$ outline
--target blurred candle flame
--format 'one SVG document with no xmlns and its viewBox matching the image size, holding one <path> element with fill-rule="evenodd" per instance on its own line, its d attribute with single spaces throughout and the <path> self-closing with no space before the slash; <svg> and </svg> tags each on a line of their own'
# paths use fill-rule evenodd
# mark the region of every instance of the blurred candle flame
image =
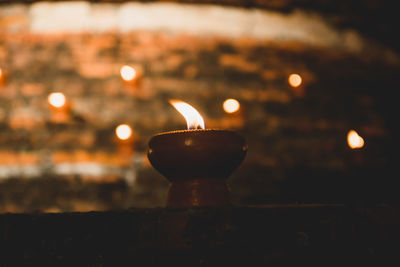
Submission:
<svg viewBox="0 0 400 267">
<path fill-rule="evenodd" d="M 239 110 L 240 106 L 240 103 L 235 99 L 226 99 L 223 104 L 223 108 L 226 113 L 233 113 Z"/>
<path fill-rule="evenodd" d="M 137 74 L 135 69 L 133 67 L 126 65 L 125 65 L 121 68 L 120 72 L 122 79 L 126 81 L 131 81 L 135 78 Z"/>
<path fill-rule="evenodd" d="M 355 149 L 362 148 L 364 145 L 364 139 L 360 136 L 359 136 L 357 132 L 353 130 L 350 130 L 348 133 L 347 138 L 348 144 L 350 148 Z"/>
<path fill-rule="evenodd" d="M 122 140 L 126 140 L 130 138 L 132 134 L 132 130 L 130 126 L 126 124 L 121 124 L 116 127 L 115 132 L 117 137 Z"/>
<path fill-rule="evenodd" d="M 182 101 L 178 100 L 169 100 L 170 104 L 173 105 L 176 110 L 181 113 L 181 114 L 185 119 L 187 123 L 187 127 L 189 130 L 192 129 L 205 129 L 205 125 L 204 121 L 202 117 L 197 110 L 190 105 Z"/>
<path fill-rule="evenodd" d="M 288 79 L 289 83 L 292 87 L 297 87 L 301 85 L 302 81 L 302 79 L 300 75 L 298 74 L 291 74 Z"/>
<path fill-rule="evenodd" d="M 64 106 L 66 102 L 66 98 L 64 94 L 59 92 L 55 92 L 53 93 L 52 93 L 48 96 L 48 100 L 49 104 L 57 108 L 60 108 Z"/>
</svg>

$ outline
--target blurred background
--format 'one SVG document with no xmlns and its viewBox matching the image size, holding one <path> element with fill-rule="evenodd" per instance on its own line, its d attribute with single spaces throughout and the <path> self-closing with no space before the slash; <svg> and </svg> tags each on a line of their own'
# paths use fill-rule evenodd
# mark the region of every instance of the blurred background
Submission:
<svg viewBox="0 0 400 267">
<path fill-rule="evenodd" d="M 239 132 L 247 139 L 249 148 L 246 159 L 229 179 L 234 205 L 259 205 L 273 203 L 391 203 L 397 201 L 397 137 L 396 126 L 398 119 L 396 91 L 399 86 L 399 42 L 396 37 L 396 9 L 387 1 L 252 1 L 153 1 L 147 4 L 136 1 L 2 1 L 0 5 L 0 212 L 53 212 L 105 210 L 164 206 L 168 182 L 149 165 L 146 155 L 147 143 L 154 133 L 187 128 L 183 117 L 168 103 L 169 99 L 180 99 L 194 106 L 202 115 L 208 128 L 232 129 Z"/>
</svg>

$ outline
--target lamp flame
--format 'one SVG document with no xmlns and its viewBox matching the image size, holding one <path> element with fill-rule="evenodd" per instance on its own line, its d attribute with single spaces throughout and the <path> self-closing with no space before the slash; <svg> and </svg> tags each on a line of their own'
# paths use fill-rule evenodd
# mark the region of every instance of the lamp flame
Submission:
<svg viewBox="0 0 400 267">
<path fill-rule="evenodd" d="M 174 106 L 174 107 L 185 119 L 187 123 L 187 127 L 189 130 L 194 129 L 205 129 L 205 125 L 204 121 L 202 117 L 197 110 L 190 105 L 182 101 L 178 100 L 169 100 L 170 104 Z"/>
</svg>

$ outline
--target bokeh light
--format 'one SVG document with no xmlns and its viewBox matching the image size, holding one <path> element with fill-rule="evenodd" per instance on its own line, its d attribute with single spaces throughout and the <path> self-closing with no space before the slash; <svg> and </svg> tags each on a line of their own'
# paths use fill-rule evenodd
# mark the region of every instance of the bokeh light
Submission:
<svg viewBox="0 0 400 267">
<path fill-rule="evenodd" d="M 49 93 L 48 100 L 49 104 L 55 107 L 60 108 L 65 105 L 66 101 L 66 98 L 64 94 L 59 92 L 55 92 L 50 94 Z"/>
<path fill-rule="evenodd" d="M 226 99 L 223 104 L 223 108 L 226 113 L 232 113 L 237 112 L 240 108 L 240 104 L 237 100 L 233 99 Z"/>
<path fill-rule="evenodd" d="M 137 74 L 136 70 L 132 67 L 127 65 L 125 65 L 121 68 L 120 72 L 122 79 L 126 81 L 130 81 L 134 80 Z"/>
<path fill-rule="evenodd" d="M 132 130 L 130 126 L 126 124 L 121 124 L 116 127 L 115 132 L 117 137 L 122 140 L 126 140 L 130 138 L 132 134 Z"/>
<path fill-rule="evenodd" d="M 350 148 L 354 149 L 358 149 L 363 147 L 364 145 L 364 139 L 360 136 L 359 135 L 355 130 L 350 130 L 348 133 L 347 137 L 347 141 Z"/>
<path fill-rule="evenodd" d="M 301 85 L 302 83 L 302 79 L 300 75 L 298 74 L 291 74 L 288 79 L 289 83 L 292 87 L 297 87 Z"/>
</svg>

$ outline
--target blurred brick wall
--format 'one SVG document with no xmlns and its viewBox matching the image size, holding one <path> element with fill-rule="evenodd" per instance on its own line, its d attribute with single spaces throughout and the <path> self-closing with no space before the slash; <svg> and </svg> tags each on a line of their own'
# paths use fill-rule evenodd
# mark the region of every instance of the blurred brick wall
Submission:
<svg viewBox="0 0 400 267">
<path fill-rule="evenodd" d="M 361 200 L 385 201 L 393 199 L 391 171 L 394 167 L 395 115 L 393 111 L 394 102 L 391 90 L 397 86 L 399 64 L 395 56 L 389 60 L 386 51 L 382 51 L 382 58 L 375 50 L 359 52 L 311 45 L 300 41 L 273 41 L 250 37 L 204 36 L 139 30 L 127 32 L 75 33 L 40 34 L 30 32 L 23 27 L 13 31 L 11 26 L 24 24 L 29 17 L 24 5 L 12 13 L 14 20 L 1 20 L 4 29 L 0 34 L 0 67 L 2 74 L 0 81 L 0 212 L 63 211 L 78 211 L 163 206 L 167 185 L 167 181 L 152 169 L 146 158 L 147 143 L 151 135 L 159 132 L 186 128 L 183 119 L 168 103 L 168 98 L 181 99 L 195 106 L 205 118 L 207 128 L 225 128 L 239 131 L 249 142 L 249 152 L 245 161 L 229 180 L 234 204 L 263 204 L 271 202 L 315 202 Z M 66 119 L 58 120 L 47 102 L 48 94 L 56 91 L 63 92 L 69 101 L 71 112 Z M 135 84 L 127 84 L 120 79 L 120 67 L 127 64 L 144 72 Z M 126 144 L 116 139 L 114 129 L 120 123 L 130 124 L 134 132 L 132 143 Z M 346 135 L 350 129 L 355 129 L 365 140 L 366 146 L 359 150 L 352 150 L 347 146 Z M 226 98 L 236 98 L 241 104 L 240 112 L 226 115 L 221 106 Z M 288 84 L 288 77 L 292 73 L 299 73 L 303 79 L 303 84 L 295 89 Z M 133 151 L 125 150 L 126 146 L 133 146 Z"/>
</svg>

